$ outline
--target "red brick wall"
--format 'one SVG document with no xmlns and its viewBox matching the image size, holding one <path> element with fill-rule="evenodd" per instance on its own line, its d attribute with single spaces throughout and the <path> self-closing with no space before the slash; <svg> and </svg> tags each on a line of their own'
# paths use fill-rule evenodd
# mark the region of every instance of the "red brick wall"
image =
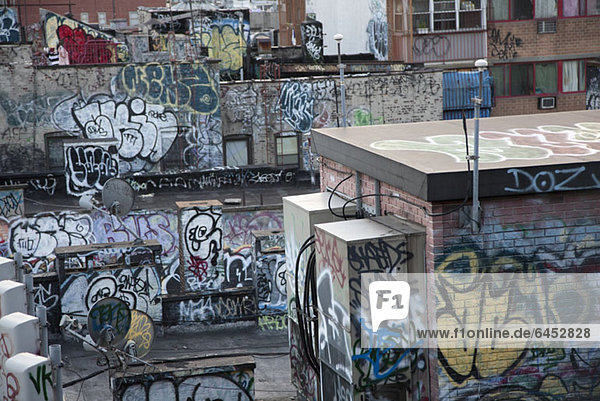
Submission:
<svg viewBox="0 0 600 401">
<path fill-rule="evenodd" d="M 542 34 L 537 33 L 537 20 L 502 22 L 488 22 L 488 57 L 493 64 L 516 63 L 551 57 L 561 60 L 581 59 L 581 55 L 590 54 L 597 54 L 600 47 L 600 17 L 568 18 L 558 18 L 556 33 Z M 496 98 L 496 105 L 492 110 L 492 116 L 545 113 L 579 110 L 585 110 L 585 93 L 559 94 L 557 96 L 556 109 L 544 110 L 538 110 L 538 96 L 532 96 L 501 98 Z"/>
<path fill-rule="evenodd" d="M 517 55 L 505 61 L 519 62 L 518 58 L 535 57 L 546 57 L 552 55 L 570 55 L 586 53 L 597 53 L 600 46 L 600 17 L 568 18 L 558 18 L 556 33 L 537 34 L 537 20 L 505 22 L 488 22 L 488 57 L 495 58 L 492 54 L 493 47 L 491 37 L 493 29 L 498 29 L 503 40 L 509 33 L 521 40 L 521 46 L 516 47 Z"/>
<path fill-rule="evenodd" d="M 381 212 L 392 213 L 426 226 L 426 269 L 430 272 L 441 268 L 480 269 L 491 272 L 513 269 L 520 271 L 540 271 L 575 272 L 598 271 L 600 264 L 600 210 L 598 206 L 599 191 L 594 190 L 487 198 L 481 199 L 482 215 L 481 233 L 473 234 L 469 224 L 462 228 L 458 212 L 434 217 L 426 215 L 420 206 L 426 207 L 430 213 L 437 213 L 451 209 L 461 202 L 429 203 L 381 182 L 381 193 L 397 194 L 408 201 L 381 197 Z M 552 349 L 535 350 L 523 349 L 471 349 L 467 350 L 441 350 L 446 362 L 438 362 L 436 355 L 429 354 L 432 393 L 430 400 L 500 400 L 504 392 L 512 392 L 511 397 L 518 393 L 523 399 L 600 399 L 600 390 L 596 384 L 600 374 L 597 351 Z M 321 189 L 332 188 L 351 171 L 346 167 L 325 158 L 321 170 Z M 374 193 L 374 183 L 372 178 L 361 174 L 363 194 Z M 339 191 L 354 198 L 355 184 L 354 177 L 340 186 Z M 373 207 L 373 198 L 366 198 L 364 203 Z"/>
<path fill-rule="evenodd" d="M 586 110 L 586 94 L 582 92 L 583 93 L 561 94 L 556 95 L 556 108 L 543 110 L 538 109 L 538 96 L 510 97 L 495 98 L 495 106 L 492 110 L 491 115 L 492 117 L 508 115 L 550 113 L 557 112 L 581 110 Z"/>
</svg>

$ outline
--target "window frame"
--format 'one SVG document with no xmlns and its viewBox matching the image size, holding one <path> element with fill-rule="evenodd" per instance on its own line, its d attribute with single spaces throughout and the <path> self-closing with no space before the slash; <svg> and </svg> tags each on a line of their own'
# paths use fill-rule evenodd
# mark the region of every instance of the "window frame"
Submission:
<svg viewBox="0 0 600 401">
<path fill-rule="evenodd" d="M 252 157 L 251 140 L 250 136 L 244 135 L 232 135 L 223 137 L 223 166 L 229 166 L 227 158 L 227 142 L 245 141 L 246 143 L 247 157 L 248 165 L 252 165 L 253 163 Z"/>
<path fill-rule="evenodd" d="M 86 23 L 84 24 L 89 24 L 89 13 L 87 12 L 81 12 L 80 14 L 80 18 L 81 22 Z M 85 19 L 84 17 L 85 14 Z"/>
<path fill-rule="evenodd" d="M 422 29 L 426 30 L 426 33 L 443 33 L 464 32 L 481 31 L 487 29 L 486 6 L 486 0 L 428 0 L 428 11 L 412 11 L 411 20 L 412 28 L 415 33 L 420 34 Z M 468 13 L 479 13 L 479 26 L 475 27 L 465 27 L 461 26 L 462 17 L 470 14 Z M 443 23 L 453 21 L 455 28 L 445 29 L 436 29 L 436 23 Z M 436 9 L 436 5 L 441 7 L 442 3 L 453 3 L 453 10 Z M 474 6 L 479 1 L 479 8 L 469 9 L 463 9 L 462 4 Z M 454 19 L 435 19 L 441 17 L 441 14 L 452 15 Z M 422 27 L 419 21 L 423 21 L 427 20 L 427 28 Z"/>
<path fill-rule="evenodd" d="M 586 59 L 569 59 L 567 60 L 560 60 L 558 68 L 558 76 L 559 74 L 558 81 L 559 85 L 558 92 L 561 94 L 579 94 L 586 93 L 586 89 L 585 87 L 587 80 L 587 66 L 588 64 Z M 572 62 L 574 61 L 583 63 L 583 74 L 582 79 L 584 89 L 580 91 L 565 91 L 563 87 L 563 62 Z"/>
<path fill-rule="evenodd" d="M 564 0 L 558 0 L 558 18 L 564 19 L 579 18 L 587 18 L 591 17 L 600 16 L 600 6 L 598 9 L 598 13 L 594 14 L 588 14 L 587 11 L 587 2 L 590 0 L 578 0 L 580 1 L 584 1 L 585 3 L 585 15 L 565 16 L 564 13 Z M 567 93 L 571 93 L 573 92 L 569 92 Z"/>
<path fill-rule="evenodd" d="M 100 11 L 97 12 L 98 24 L 100 26 L 105 26 L 107 23 L 107 19 L 106 12 Z M 103 15 L 104 22 L 101 22 L 101 20 L 100 16 Z"/>
<path fill-rule="evenodd" d="M 133 11 L 128 11 L 128 18 L 129 26 L 139 26 L 139 14 L 137 10 Z M 135 19 L 138 22 L 134 25 L 135 24 L 132 24 L 132 14 L 136 16 Z"/>
<path fill-rule="evenodd" d="M 290 134 L 280 133 L 275 135 L 275 164 L 278 166 L 300 166 L 301 150 L 300 148 L 301 146 L 300 134 L 296 133 Z M 294 137 L 296 141 L 296 159 L 295 163 L 285 163 L 283 158 L 287 155 L 279 155 L 279 141 L 285 139 L 289 139 Z"/>
<path fill-rule="evenodd" d="M 517 63 L 509 63 L 495 64 L 491 67 L 503 67 L 505 80 L 508 76 L 508 84 L 505 83 L 510 94 L 501 96 L 494 94 L 494 98 L 512 98 L 556 96 L 562 93 L 562 60 L 560 61 L 529 62 Z M 548 64 L 550 63 L 556 63 L 557 67 L 557 72 L 556 92 L 548 93 L 536 93 L 536 66 L 539 64 Z M 529 94 L 513 95 L 512 93 L 513 67 L 518 65 L 520 66 L 527 65 L 531 65 L 533 70 L 532 77 L 532 85 L 533 93 Z M 568 93 L 580 93 L 578 92 L 565 92 Z M 566 61 L 576 61 L 574 60 L 563 60 Z"/>
</svg>

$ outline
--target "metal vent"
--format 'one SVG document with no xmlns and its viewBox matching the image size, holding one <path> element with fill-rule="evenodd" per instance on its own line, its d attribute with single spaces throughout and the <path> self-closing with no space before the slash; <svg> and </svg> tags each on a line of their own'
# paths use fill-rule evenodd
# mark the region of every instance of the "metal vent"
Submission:
<svg viewBox="0 0 600 401">
<path fill-rule="evenodd" d="M 552 20 L 538 20 L 537 23 L 537 30 L 538 34 L 552 33 L 556 33 L 556 25 L 557 21 L 554 19 Z"/>
</svg>

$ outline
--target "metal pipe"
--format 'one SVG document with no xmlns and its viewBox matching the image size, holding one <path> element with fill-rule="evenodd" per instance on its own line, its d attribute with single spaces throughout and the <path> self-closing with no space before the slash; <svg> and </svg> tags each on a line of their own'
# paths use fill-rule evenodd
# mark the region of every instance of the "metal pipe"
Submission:
<svg viewBox="0 0 600 401">
<path fill-rule="evenodd" d="M 16 281 L 21 282 L 23 282 L 23 260 L 22 253 L 18 252 L 17 251 L 14 255 L 15 269 L 15 275 Z"/>
<path fill-rule="evenodd" d="M 24 281 L 26 289 L 27 314 L 34 316 L 35 310 L 34 306 L 33 287 L 33 275 L 30 273 L 24 275 Z"/>
<path fill-rule="evenodd" d="M 243 13 L 239 11 L 238 19 L 239 17 L 238 28 L 239 26 L 240 36 L 239 41 L 241 56 L 242 62 L 242 66 L 240 70 L 240 78 L 242 82 L 244 79 L 244 53 L 242 49 L 243 49 L 243 34 L 244 30 Z"/>
<path fill-rule="evenodd" d="M 47 314 L 47 310 L 45 306 L 41 305 L 36 305 L 36 315 L 39 320 L 41 331 L 41 340 L 40 355 L 46 357 L 48 356 L 48 333 Z"/>
<path fill-rule="evenodd" d="M 479 72 L 478 76 L 479 80 L 478 97 L 474 98 L 473 100 L 475 104 L 474 129 L 474 152 L 473 159 L 474 163 L 473 176 L 473 195 L 472 218 L 472 232 L 479 232 L 480 228 L 480 215 L 479 192 L 479 127 L 480 111 L 482 100 L 482 89 L 483 71 L 488 65 L 486 60 L 480 59 L 475 62 L 475 66 L 478 68 Z"/>
<path fill-rule="evenodd" d="M 375 198 L 375 212 L 376 216 L 381 216 L 381 200 L 379 194 Z M 380 190 L 381 185 L 380 180 L 376 179 L 375 178 L 375 183 L 374 189 L 376 194 L 378 194 L 381 192 L 381 188 Z"/>
<path fill-rule="evenodd" d="M 342 64 L 341 61 L 340 44 L 338 41 L 338 57 L 340 73 L 340 86 L 341 96 L 342 118 L 342 127 L 347 127 L 346 105 L 345 90 L 344 72 L 345 68 L 345 64 Z"/>
<path fill-rule="evenodd" d="M 360 177 L 360 172 L 357 170 L 354 171 L 355 177 L 355 190 L 356 204 L 357 212 L 361 211 L 362 209 L 362 199 L 360 198 L 362 195 L 362 190 L 361 185 L 362 185 Z"/>
<path fill-rule="evenodd" d="M 54 381 L 53 392 L 54 400 L 59 401 L 63 401 L 62 365 L 61 344 L 54 344 L 49 346 L 49 354 L 54 375 Z"/>
</svg>

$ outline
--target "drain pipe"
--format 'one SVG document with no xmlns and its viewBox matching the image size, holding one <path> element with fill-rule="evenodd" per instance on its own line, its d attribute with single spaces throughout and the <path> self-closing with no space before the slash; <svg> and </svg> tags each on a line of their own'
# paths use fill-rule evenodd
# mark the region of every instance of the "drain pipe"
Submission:
<svg viewBox="0 0 600 401">
<path fill-rule="evenodd" d="M 487 61 L 483 59 L 480 59 L 475 62 L 475 67 L 477 67 L 479 71 L 479 80 L 478 97 L 472 99 L 475 105 L 474 128 L 474 152 L 473 159 L 474 163 L 473 176 L 473 195 L 472 218 L 472 232 L 479 232 L 481 226 L 480 221 L 479 187 L 479 127 L 480 111 L 482 100 L 482 88 L 483 72 L 488 65 Z"/>
</svg>

